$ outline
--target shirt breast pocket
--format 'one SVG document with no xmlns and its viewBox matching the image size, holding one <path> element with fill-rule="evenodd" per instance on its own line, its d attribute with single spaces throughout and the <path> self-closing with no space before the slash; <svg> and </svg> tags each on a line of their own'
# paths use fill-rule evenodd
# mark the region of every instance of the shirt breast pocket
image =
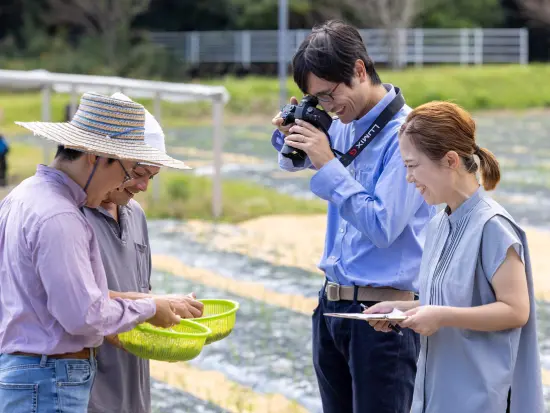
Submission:
<svg viewBox="0 0 550 413">
<path fill-rule="evenodd" d="M 357 171 L 356 180 L 366 189 L 367 193 L 372 194 L 375 188 L 374 172 L 371 168 L 365 167 L 367 168 L 358 169 Z"/>
<path fill-rule="evenodd" d="M 149 259 L 150 259 L 147 245 L 135 243 L 136 252 L 137 268 L 139 285 L 143 292 L 149 292 Z"/>
</svg>

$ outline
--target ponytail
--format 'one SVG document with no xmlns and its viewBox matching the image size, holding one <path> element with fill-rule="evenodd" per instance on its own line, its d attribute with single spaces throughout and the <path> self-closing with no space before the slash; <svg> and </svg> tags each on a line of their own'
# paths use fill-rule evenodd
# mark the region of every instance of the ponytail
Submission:
<svg viewBox="0 0 550 413">
<path fill-rule="evenodd" d="M 485 148 L 479 148 L 476 154 L 477 154 L 480 160 L 480 164 L 482 183 L 485 190 L 489 191 L 495 189 L 500 180 L 500 169 L 499 164 L 496 158 L 492 152 Z"/>
<path fill-rule="evenodd" d="M 438 163 L 448 152 L 453 151 L 457 153 L 461 159 L 465 170 L 469 173 L 474 174 L 480 172 L 483 187 L 489 191 L 495 189 L 500 180 L 500 169 L 499 164 L 493 153 L 487 149 L 478 147 L 475 139 L 476 125 L 470 114 L 458 105 L 448 102 L 433 101 L 417 107 L 407 115 L 406 121 L 400 129 L 399 136 L 407 136 L 418 151 L 423 153 L 431 160 Z M 478 156 L 480 161 L 479 168 L 473 155 Z"/>
</svg>

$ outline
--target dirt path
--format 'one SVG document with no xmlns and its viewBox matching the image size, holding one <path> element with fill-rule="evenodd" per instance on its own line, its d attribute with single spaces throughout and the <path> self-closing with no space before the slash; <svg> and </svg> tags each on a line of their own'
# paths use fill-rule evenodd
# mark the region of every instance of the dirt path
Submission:
<svg viewBox="0 0 550 413">
<path fill-rule="evenodd" d="M 205 371 L 192 367 L 185 363 L 172 363 L 151 361 L 151 375 L 156 379 L 181 389 L 200 399 L 209 401 L 233 413 L 307 413 L 305 408 L 279 394 L 265 394 L 257 393 L 252 389 L 231 381 L 225 377 L 222 373 L 214 371 Z M 203 351 L 208 353 L 208 346 Z"/>
<path fill-rule="evenodd" d="M 194 234 L 196 240 L 218 249 L 239 253 L 267 261 L 275 265 L 286 266 L 292 266 L 314 272 L 320 272 L 317 268 L 317 264 L 322 253 L 323 249 L 325 226 L 325 216 L 309 216 L 278 215 L 258 218 L 239 224 L 236 231 L 234 225 L 218 224 L 195 220 L 184 223 L 176 230 L 188 233 Z"/>
<path fill-rule="evenodd" d="M 310 315 L 317 304 L 317 300 L 313 298 L 308 298 L 301 295 L 281 293 L 265 288 L 261 283 L 250 281 L 237 280 L 223 276 L 208 270 L 188 266 L 176 258 L 157 254 L 153 254 L 152 259 L 153 270 L 167 272 L 173 275 L 183 277 L 188 280 L 218 289 L 229 292 L 236 295 L 261 301 L 297 312 Z"/>
<path fill-rule="evenodd" d="M 294 266 L 314 272 L 319 272 L 316 266 L 323 251 L 326 222 L 326 215 L 300 216 L 281 215 L 263 217 L 245 222 L 239 225 L 237 232 L 233 227 L 213 224 L 201 221 L 191 221 L 182 225 L 181 230 L 193 233 L 199 242 L 208 242 L 211 246 L 228 251 L 241 253 L 270 262 L 276 265 L 285 265 Z M 531 255 L 536 293 L 538 298 L 550 301 L 550 261 L 548 257 L 550 248 L 550 232 L 543 231 L 535 228 L 527 227 L 526 229 Z"/>
</svg>

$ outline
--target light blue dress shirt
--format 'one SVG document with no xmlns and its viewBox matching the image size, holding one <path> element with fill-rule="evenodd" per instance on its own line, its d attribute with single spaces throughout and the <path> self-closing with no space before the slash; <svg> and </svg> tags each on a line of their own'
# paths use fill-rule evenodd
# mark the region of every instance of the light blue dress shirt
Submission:
<svg viewBox="0 0 550 413">
<path fill-rule="evenodd" d="M 406 183 L 406 170 L 399 151 L 398 132 L 411 108 L 405 105 L 376 137 L 356 158 L 346 169 L 337 158 L 328 162 L 311 178 L 310 187 L 312 192 L 328 202 L 327 227 L 324 252 L 319 267 L 330 281 L 345 285 L 388 287 L 418 292 L 418 275 L 425 238 L 424 227 L 435 214 L 435 208 L 427 205 L 413 184 Z M 388 92 L 384 98 L 363 117 L 348 124 L 334 120 L 329 131 L 333 148 L 345 153 L 361 136 L 396 95 L 393 85 L 384 84 Z M 282 169 L 292 171 L 313 167 L 309 159 L 305 159 L 303 165 L 294 166 L 292 161 L 279 153 L 279 164 Z M 284 135 L 276 130 L 272 137 L 272 144 L 279 152 L 284 142 Z"/>
</svg>

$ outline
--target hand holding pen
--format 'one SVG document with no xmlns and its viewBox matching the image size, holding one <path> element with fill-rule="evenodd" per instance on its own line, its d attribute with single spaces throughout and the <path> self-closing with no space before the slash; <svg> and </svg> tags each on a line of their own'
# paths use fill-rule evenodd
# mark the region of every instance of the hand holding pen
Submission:
<svg viewBox="0 0 550 413">
<path fill-rule="evenodd" d="M 390 323 L 389 321 L 385 320 L 377 320 L 378 324 L 380 322 L 387 323 L 387 326 L 393 331 L 402 336 L 403 336 L 403 334 L 400 327 Z M 362 309 L 364 310 L 368 309 L 368 307 L 362 303 L 360 303 Z"/>
</svg>

